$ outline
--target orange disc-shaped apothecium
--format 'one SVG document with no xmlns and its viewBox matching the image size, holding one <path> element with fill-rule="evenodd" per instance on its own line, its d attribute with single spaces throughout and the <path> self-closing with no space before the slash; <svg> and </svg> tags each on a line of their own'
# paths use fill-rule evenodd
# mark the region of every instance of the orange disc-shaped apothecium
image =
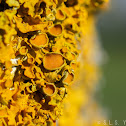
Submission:
<svg viewBox="0 0 126 126">
<path fill-rule="evenodd" d="M 28 59 L 27 57 L 27 61 L 29 64 L 33 64 L 34 63 L 34 59 L 31 55 L 27 55 Z"/>
<path fill-rule="evenodd" d="M 65 16 L 66 15 L 62 12 L 63 11 L 59 9 L 58 11 L 57 9 L 56 15 L 56 19 L 60 20 L 64 20 Z"/>
<path fill-rule="evenodd" d="M 54 70 L 60 68 L 64 63 L 64 59 L 62 55 L 57 53 L 49 53 L 45 55 L 43 59 L 43 64 L 45 69 L 50 70 Z"/>
<path fill-rule="evenodd" d="M 22 55 L 26 55 L 28 51 L 27 47 L 26 46 L 22 46 L 19 50 L 20 54 Z"/>
<path fill-rule="evenodd" d="M 56 88 L 54 84 L 47 84 L 45 85 L 47 86 L 43 87 L 43 91 L 46 95 L 51 96 L 56 92 Z"/>
<path fill-rule="evenodd" d="M 27 60 L 27 61 L 29 64 L 33 64 L 34 62 L 34 58 L 33 57 L 29 57 Z"/>
<path fill-rule="evenodd" d="M 47 45 L 48 41 L 48 36 L 45 34 L 40 34 L 35 37 L 36 38 L 30 39 L 30 43 L 34 46 L 38 48 L 45 47 L 43 46 Z"/>
<path fill-rule="evenodd" d="M 66 76 L 63 81 L 63 83 L 67 83 L 68 84 L 72 82 L 74 78 L 74 75 L 73 74 L 68 72 L 66 75 Z"/>
<path fill-rule="evenodd" d="M 49 33 L 54 36 L 58 36 L 62 34 L 63 29 L 61 25 L 62 24 L 57 24 L 49 28 Z"/>
<path fill-rule="evenodd" d="M 77 64 L 73 62 L 72 61 L 70 65 L 73 70 L 76 70 L 77 66 Z"/>
</svg>

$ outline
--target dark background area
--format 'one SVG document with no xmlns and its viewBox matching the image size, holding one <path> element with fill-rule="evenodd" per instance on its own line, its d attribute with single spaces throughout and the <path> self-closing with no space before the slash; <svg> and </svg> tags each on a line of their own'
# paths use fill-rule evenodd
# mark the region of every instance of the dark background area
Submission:
<svg viewBox="0 0 126 126">
<path fill-rule="evenodd" d="M 105 80 L 106 80 L 104 88 L 102 88 L 100 92 L 103 97 L 99 100 L 103 107 L 108 109 L 109 111 L 109 115 L 108 119 L 113 120 L 117 120 L 119 121 L 126 120 L 126 73 L 126 0 L 110 0 L 110 5 L 109 9 L 105 12 L 101 13 L 98 17 L 97 26 L 98 32 L 103 46 L 106 51 L 108 56 L 108 60 L 106 64 L 104 65 L 103 66 L 103 72 Z"/>
</svg>

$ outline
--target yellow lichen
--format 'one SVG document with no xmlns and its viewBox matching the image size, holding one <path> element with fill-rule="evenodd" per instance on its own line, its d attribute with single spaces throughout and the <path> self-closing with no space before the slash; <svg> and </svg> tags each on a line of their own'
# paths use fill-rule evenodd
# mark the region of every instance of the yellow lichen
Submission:
<svg viewBox="0 0 126 126">
<path fill-rule="evenodd" d="M 87 100 L 83 101 L 82 98 L 83 96 L 86 100 L 89 94 L 83 93 L 82 88 L 86 92 L 86 87 L 80 86 L 79 90 L 73 86 L 74 80 L 78 74 L 79 67 L 84 69 L 85 81 L 86 84 L 89 89 L 92 89 L 92 82 L 96 80 L 98 75 L 96 73 L 97 67 L 92 65 L 89 61 L 93 51 L 92 40 L 88 41 L 88 39 L 82 37 L 88 35 L 85 33 L 91 34 L 90 28 L 94 26 L 89 21 L 90 14 L 94 14 L 93 12 L 102 8 L 107 4 L 107 0 L 60 0 L 1 0 L 0 5 L 1 9 L 0 14 L 0 79 L 0 126 L 19 126 L 23 125 L 30 126 L 56 126 L 56 122 L 63 113 L 63 111 L 65 112 L 64 116 L 59 120 L 59 125 L 73 125 L 82 126 L 78 123 L 75 123 L 77 118 L 78 113 L 81 102 L 87 103 Z M 65 101 L 67 94 L 71 94 L 67 103 Z M 82 54 L 81 60 L 77 58 L 83 50 L 85 51 Z M 80 61 L 84 61 L 85 64 L 82 68 Z M 83 124 L 83 119 L 79 116 L 81 124 Z M 82 43 L 84 38 L 84 48 Z M 66 108 L 63 107 L 65 103 Z"/>
</svg>

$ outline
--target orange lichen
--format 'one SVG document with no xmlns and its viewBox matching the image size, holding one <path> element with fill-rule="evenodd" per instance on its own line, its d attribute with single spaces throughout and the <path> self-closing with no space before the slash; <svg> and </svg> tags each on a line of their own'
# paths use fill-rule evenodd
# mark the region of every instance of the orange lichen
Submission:
<svg viewBox="0 0 126 126">
<path fill-rule="evenodd" d="M 31 44 L 36 47 L 39 48 L 46 46 L 48 43 L 48 36 L 45 34 L 41 34 L 37 35 L 35 38 L 31 38 L 30 41 Z"/>
<path fill-rule="evenodd" d="M 19 53 L 22 55 L 26 55 L 28 51 L 28 50 L 26 46 L 22 46 L 19 50 Z"/>
<path fill-rule="evenodd" d="M 65 16 L 64 12 L 60 9 L 59 8 L 56 12 L 56 19 L 60 20 L 64 20 L 66 16 Z"/>
<path fill-rule="evenodd" d="M 58 36 L 62 34 L 63 30 L 63 28 L 61 24 L 55 24 L 55 25 L 49 28 L 49 34 L 53 36 Z"/>
<path fill-rule="evenodd" d="M 34 58 L 30 55 L 26 55 L 28 56 L 27 61 L 29 64 L 33 64 L 34 62 Z"/>
<path fill-rule="evenodd" d="M 56 88 L 54 84 L 48 84 L 50 83 L 46 84 L 46 85 L 47 86 L 43 87 L 43 91 L 47 96 L 51 96 L 55 94 L 56 90 Z"/>
<path fill-rule="evenodd" d="M 50 70 L 54 70 L 59 68 L 63 66 L 64 62 L 64 59 L 62 55 L 57 53 L 49 53 L 45 55 L 43 59 L 43 64 L 46 69 Z"/>
<path fill-rule="evenodd" d="M 66 74 L 64 79 L 63 80 L 64 85 L 65 84 L 69 84 L 73 81 L 74 77 L 73 73 L 66 72 L 68 73 Z"/>
<path fill-rule="evenodd" d="M 75 62 L 71 62 L 70 65 L 73 70 L 76 70 L 77 68 L 77 64 Z"/>
<path fill-rule="evenodd" d="M 63 47 L 62 50 L 63 53 L 65 53 L 69 50 L 68 49 L 67 47 Z"/>
</svg>

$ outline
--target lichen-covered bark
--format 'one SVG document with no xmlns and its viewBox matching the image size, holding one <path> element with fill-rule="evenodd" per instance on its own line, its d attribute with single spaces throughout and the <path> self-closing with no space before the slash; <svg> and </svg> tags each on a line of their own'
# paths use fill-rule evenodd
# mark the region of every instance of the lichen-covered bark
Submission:
<svg viewBox="0 0 126 126">
<path fill-rule="evenodd" d="M 93 42 L 94 37 L 92 33 L 95 33 L 94 26 L 95 25 L 89 22 L 90 17 L 96 13 L 96 12 L 105 7 L 107 0 L 0 0 L 0 126 L 51 126 L 56 125 L 56 120 L 65 113 L 63 117 L 58 121 L 61 126 L 73 125 L 83 126 L 83 115 L 79 114 L 81 121 L 77 124 L 73 122 L 79 117 L 77 117 L 82 101 L 85 105 L 88 102 L 82 98 L 88 98 L 91 94 L 86 92 L 91 89 L 92 89 L 94 81 L 97 80 L 97 65 L 94 60 L 92 54 L 95 53 L 95 42 Z M 80 78 L 81 71 L 84 71 L 84 78 L 83 82 L 79 80 Z M 76 88 L 76 83 L 80 82 L 79 87 Z M 72 117 L 67 118 L 68 115 L 72 115 Z M 69 100 L 66 103 L 67 95 Z M 94 22 L 94 17 L 90 20 Z M 71 108 L 68 107 L 71 103 Z M 68 111 L 68 114 L 65 112 Z"/>
</svg>

